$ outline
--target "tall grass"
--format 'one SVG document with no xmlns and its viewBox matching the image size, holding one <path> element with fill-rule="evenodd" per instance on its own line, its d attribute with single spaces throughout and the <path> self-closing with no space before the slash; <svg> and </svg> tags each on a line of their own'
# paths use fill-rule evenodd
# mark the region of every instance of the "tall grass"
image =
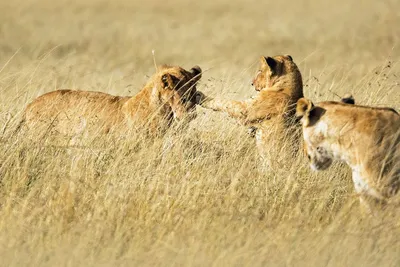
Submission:
<svg viewBox="0 0 400 267">
<path fill-rule="evenodd" d="M 246 129 L 224 115 L 198 108 L 199 117 L 183 132 L 170 131 L 164 138 L 149 140 L 134 135 L 124 139 L 102 136 L 83 141 L 76 147 L 63 140 L 49 143 L 27 136 L 14 134 L 23 108 L 38 95 L 59 88 L 94 90 L 121 95 L 134 95 L 154 71 L 151 50 L 155 50 L 157 63 L 176 64 L 188 68 L 198 63 L 205 71 L 199 89 L 210 95 L 243 100 L 255 93 L 250 84 L 259 55 L 291 54 L 301 69 L 305 83 L 305 95 L 313 100 L 338 100 L 344 93 L 351 92 L 358 103 L 400 108 L 399 65 L 399 3 L 395 1 L 377 2 L 337 1 L 330 3 L 308 0 L 284 2 L 237 1 L 214 1 L 188 2 L 180 0 L 168 1 L 72 1 L 0 1 L 0 266 L 7 266 L 176 266 L 400 266 L 400 216 L 396 207 L 390 207 L 374 217 L 363 214 L 354 191 L 349 168 L 337 163 L 327 171 L 316 173 L 310 170 L 306 159 L 300 153 L 295 161 L 261 174 L 254 140 L 247 135 Z M 274 155 L 277 160 L 286 155 Z"/>
</svg>

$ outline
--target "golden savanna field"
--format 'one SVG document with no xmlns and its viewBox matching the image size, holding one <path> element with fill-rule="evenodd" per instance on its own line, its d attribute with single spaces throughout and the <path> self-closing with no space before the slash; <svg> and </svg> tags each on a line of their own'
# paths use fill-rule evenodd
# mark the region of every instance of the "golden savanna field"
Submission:
<svg viewBox="0 0 400 267">
<path fill-rule="evenodd" d="M 400 207 L 393 204 L 373 215 L 363 213 L 353 186 L 349 167 L 338 163 L 322 173 L 310 170 L 306 157 L 300 151 L 295 161 L 261 172 L 255 143 L 246 128 L 224 114 L 197 107 L 198 117 L 184 129 L 172 129 L 164 137 L 151 140 L 138 135 L 120 139 L 102 135 L 88 137 L 72 147 L 66 139 L 51 140 L 49 135 L 27 136 L 15 133 L 24 107 L 40 94 L 61 88 L 101 91 L 116 95 L 135 95 L 155 71 L 155 64 L 179 65 L 187 69 L 198 64 L 204 72 L 197 89 L 207 95 L 242 100 L 256 94 L 250 83 L 257 70 L 259 57 L 290 53 L 303 74 L 305 96 L 315 101 L 338 100 L 346 93 L 352 93 L 359 104 L 400 108 L 400 2 L 396 0 L 372 1 L 339 0 L 245 1 L 211 0 L 195 1 L 173 0 L 166 1 L 92 0 L 0 0 L 0 266 L 400 266 Z M 273 155 L 278 160 L 286 155 Z"/>
</svg>

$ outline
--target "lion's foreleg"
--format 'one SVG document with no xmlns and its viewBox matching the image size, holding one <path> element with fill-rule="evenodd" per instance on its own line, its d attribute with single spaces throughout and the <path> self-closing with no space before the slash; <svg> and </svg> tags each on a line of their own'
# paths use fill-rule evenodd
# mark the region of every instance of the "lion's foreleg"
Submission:
<svg viewBox="0 0 400 267">
<path fill-rule="evenodd" d="M 244 102 L 231 100 L 227 100 L 215 98 L 213 99 L 209 98 L 201 104 L 202 107 L 216 111 L 225 112 L 229 114 L 233 118 L 241 120 L 245 120 L 247 116 L 248 112 L 247 104 Z"/>
</svg>

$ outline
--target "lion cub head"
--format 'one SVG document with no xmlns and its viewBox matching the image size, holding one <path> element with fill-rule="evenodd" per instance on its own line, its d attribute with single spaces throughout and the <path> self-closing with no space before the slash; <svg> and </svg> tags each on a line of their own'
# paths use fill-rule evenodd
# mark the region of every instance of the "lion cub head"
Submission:
<svg viewBox="0 0 400 267">
<path fill-rule="evenodd" d="M 293 58 L 289 55 L 279 55 L 272 57 L 260 57 L 260 63 L 258 72 L 253 80 L 252 84 L 257 91 L 266 90 L 275 90 L 279 91 L 283 90 L 288 90 L 288 95 L 295 95 L 301 97 L 303 96 L 302 89 L 303 87 L 301 74 L 297 66 L 293 61 Z"/>
<path fill-rule="evenodd" d="M 304 150 L 310 162 L 310 167 L 314 170 L 325 170 L 332 164 L 333 160 L 333 156 L 328 149 L 329 145 L 327 142 L 327 127 L 324 123 L 320 123 L 319 119 L 324 115 L 325 111 L 323 108 L 314 106 L 314 104 L 309 100 L 304 98 L 298 99 L 296 110 L 296 116 L 301 118 L 301 122 L 303 126 Z"/>
<path fill-rule="evenodd" d="M 201 69 L 199 66 L 195 66 L 189 71 L 186 70 L 180 67 L 173 67 L 164 65 L 160 67 L 155 79 L 156 79 L 153 94 L 155 94 L 158 100 L 171 111 L 174 119 L 180 120 L 189 115 L 191 117 L 195 116 L 194 110 L 196 105 L 196 95 L 197 91 L 196 86 L 201 77 Z"/>
<path fill-rule="evenodd" d="M 332 164 L 334 157 L 333 153 L 331 150 L 331 141 L 329 137 L 328 126 L 326 122 L 322 119 L 326 111 L 323 107 L 316 106 L 309 100 L 305 98 L 298 99 L 296 110 L 296 117 L 301 118 L 301 122 L 303 127 L 304 146 L 304 150 L 310 162 L 310 165 L 313 170 L 325 170 Z M 355 101 L 352 95 L 347 94 L 339 101 L 344 104 L 353 105 Z"/>
</svg>

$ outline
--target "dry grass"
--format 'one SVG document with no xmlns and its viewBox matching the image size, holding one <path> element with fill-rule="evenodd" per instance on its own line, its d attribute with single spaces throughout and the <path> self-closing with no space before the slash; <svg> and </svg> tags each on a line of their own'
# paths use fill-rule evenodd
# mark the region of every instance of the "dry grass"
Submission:
<svg viewBox="0 0 400 267">
<path fill-rule="evenodd" d="M 246 135 L 246 130 L 225 116 L 199 109 L 200 115 L 185 133 L 169 133 L 164 140 L 143 140 L 136 136 L 128 140 L 116 140 L 109 137 L 98 138 L 79 147 L 70 147 L 64 142 L 49 144 L 12 135 L 22 109 L 31 100 L 42 93 L 59 88 L 78 88 L 122 95 L 135 94 L 154 69 L 151 51 L 155 49 L 157 62 L 182 65 L 187 68 L 198 63 L 205 71 L 200 89 L 208 94 L 243 99 L 254 93 L 249 84 L 259 55 L 290 54 L 300 66 L 305 82 L 305 95 L 314 100 L 337 99 L 346 92 L 352 92 L 358 103 L 400 107 L 400 15 L 399 1 L 324 1 L 308 0 L 284 2 L 280 1 L 148 1 L 70 1 L 2 0 L 0 6 L 0 265 L 5 266 L 243 266 L 400 266 L 400 217 L 396 208 L 390 208 L 375 217 L 363 216 L 353 189 L 349 171 L 346 166 L 336 165 L 322 173 L 311 172 L 302 156 L 295 162 L 263 174 L 257 172 L 257 159 L 253 140 Z"/>
</svg>

